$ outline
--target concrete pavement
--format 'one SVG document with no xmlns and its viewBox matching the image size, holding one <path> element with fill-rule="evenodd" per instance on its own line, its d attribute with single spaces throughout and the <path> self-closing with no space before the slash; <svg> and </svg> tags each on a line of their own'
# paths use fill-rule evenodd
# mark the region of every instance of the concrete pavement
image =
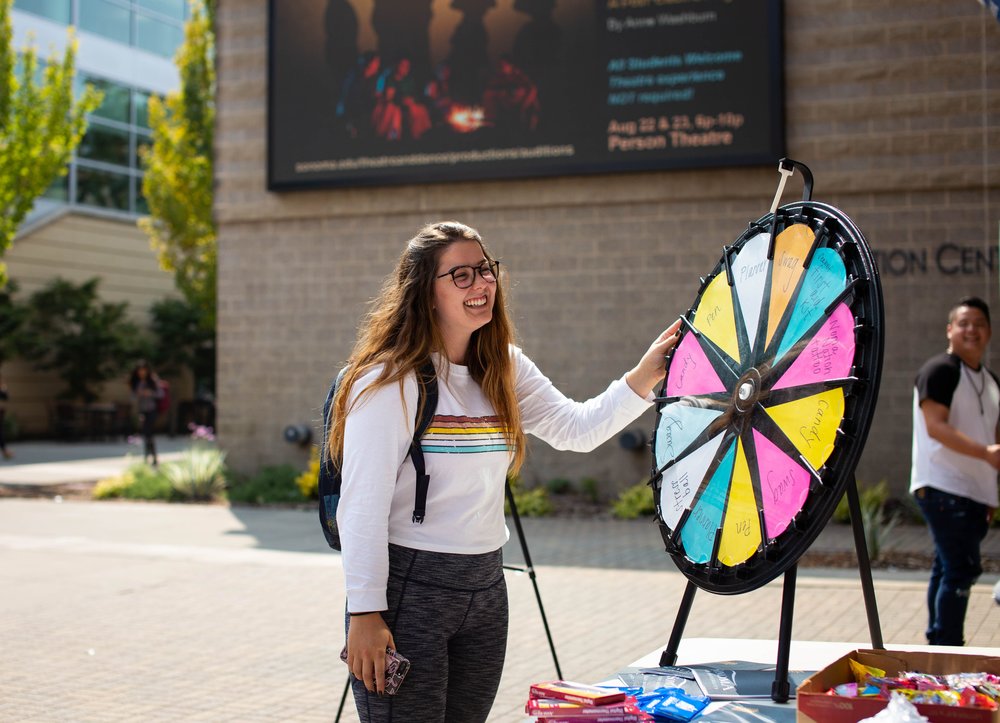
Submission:
<svg viewBox="0 0 1000 723">
<path fill-rule="evenodd" d="M 125 441 L 103 442 L 73 442 L 29 441 L 8 444 L 15 456 L 12 460 L 0 461 L 0 488 L 9 491 L 35 492 L 64 487 L 72 488 L 89 485 L 99 480 L 119 474 L 136 461 L 142 461 L 143 448 L 141 442 L 135 444 Z M 192 443 L 187 437 L 175 437 L 157 436 L 156 441 L 159 461 L 163 463 L 177 459 Z"/>
<path fill-rule="evenodd" d="M 313 509 L 272 509 L 151 503 L 62 501 L 43 498 L 0 500 L 0 721 L 331 721 L 347 675 L 337 655 L 342 645 L 343 583 L 339 555 L 325 549 Z M 524 519 L 525 533 L 564 676 L 581 681 L 604 680 L 618 669 L 666 645 L 686 579 L 672 569 L 652 523 L 605 520 Z M 556 677 L 529 576 L 510 571 L 507 578 L 512 620 L 505 671 L 490 721 L 518 723 L 529 683 Z M 793 636 L 795 640 L 866 641 L 868 630 L 856 570 L 802 569 L 797 582 Z M 777 635 L 782 584 L 777 582 L 740 596 L 696 595 L 685 638 L 774 639 Z M 890 648 L 923 643 L 926 572 L 876 571 L 876 589 L 884 638 Z M 1000 608 L 991 601 L 995 574 L 985 576 L 972 592 L 966 630 L 970 644 L 1000 649 Z M 848 526 L 829 526 L 813 548 L 851 549 Z M 893 544 L 909 547 L 929 543 L 921 528 L 900 528 Z M 20 480 L 32 477 L 22 445 L 17 445 Z M 508 562 L 517 564 L 521 555 L 516 535 L 504 550 Z M 1000 552 L 996 531 L 988 542 L 988 555 Z M 344 720 L 357 720 L 349 705 Z"/>
</svg>

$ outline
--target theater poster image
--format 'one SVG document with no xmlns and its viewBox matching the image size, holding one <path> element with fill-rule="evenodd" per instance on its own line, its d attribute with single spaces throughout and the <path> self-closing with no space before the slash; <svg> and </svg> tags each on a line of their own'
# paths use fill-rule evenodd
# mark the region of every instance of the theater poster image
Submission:
<svg viewBox="0 0 1000 723">
<path fill-rule="evenodd" d="M 269 188 L 413 183 L 697 167 L 772 164 L 784 154 L 781 0 L 269 0 Z"/>
</svg>

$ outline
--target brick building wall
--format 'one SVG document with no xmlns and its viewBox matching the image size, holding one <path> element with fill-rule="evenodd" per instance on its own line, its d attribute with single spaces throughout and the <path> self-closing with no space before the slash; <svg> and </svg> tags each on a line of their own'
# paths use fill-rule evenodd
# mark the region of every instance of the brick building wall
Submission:
<svg viewBox="0 0 1000 723">
<path fill-rule="evenodd" d="M 349 352 L 359 318 L 407 239 L 425 222 L 453 217 L 477 227 L 511 274 L 513 314 L 523 348 L 566 394 L 580 399 L 592 395 L 632 365 L 657 333 L 695 300 L 699 282 L 751 220 L 767 213 L 778 177 L 774 168 L 717 169 L 273 193 L 266 191 L 267 9 L 265 0 L 220 0 L 218 22 L 217 214 L 219 222 L 219 433 L 234 465 L 245 470 L 282 461 L 304 464 L 305 452 L 284 443 L 281 432 L 288 423 L 315 422 L 326 386 Z M 944 349 L 945 313 L 953 299 L 974 292 L 997 304 L 997 241 L 1000 205 L 1000 27 L 974 0 L 915 0 L 904 7 L 886 0 L 787 0 L 785 8 L 786 154 L 809 165 L 816 178 L 814 198 L 839 207 L 856 221 L 881 259 L 886 313 L 886 351 L 881 393 L 872 432 L 857 475 L 865 483 L 887 478 L 896 492 L 904 490 L 909 469 L 910 389 L 913 374 L 926 357 Z M 535 442 L 524 473 L 528 480 L 597 478 L 606 494 L 648 474 L 649 454 L 625 451 L 613 440 L 588 456 L 555 452 Z M 654 421 L 651 411 L 634 425 L 650 433 Z M 784 200 L 797 198 L 802 182 L 792 179 Z"/>
</svg>

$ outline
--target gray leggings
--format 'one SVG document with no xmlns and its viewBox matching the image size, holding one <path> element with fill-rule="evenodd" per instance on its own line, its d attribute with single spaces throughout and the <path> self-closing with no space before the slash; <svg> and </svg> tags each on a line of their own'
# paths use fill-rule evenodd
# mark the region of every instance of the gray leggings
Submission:
<svg viewBox="0 0 1000 723">
<path fill-rule="evenodd" d="M 412 668 L 395 696 L 380 696 L 368 693 L 362 681 L 354 679 L 352 685 L 360 720 L 364 723 L 474 723 L 486 720 L 497 692 L 505 656 L 508 622 L 508 605 L 501 550 L 483 554 L 469 555 L 431 552 L 389 545 L 388 611 L 383 614 L 392 633 L 399 653 L 410 660 Z"/>
</svg>

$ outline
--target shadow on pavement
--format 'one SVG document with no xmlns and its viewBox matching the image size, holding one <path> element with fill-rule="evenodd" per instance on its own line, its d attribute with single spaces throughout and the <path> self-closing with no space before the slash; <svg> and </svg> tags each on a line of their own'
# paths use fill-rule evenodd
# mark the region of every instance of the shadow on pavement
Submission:
<svg viewBox="0 0 1000 723">
<path fill-rule="evenodd" d="M 230 531 L 225 534 L 250 536 L 256 540 L 256 547 L 280 551 L 337 554 L 327 546 L 320 527 L 317 513 L 312 506 L 297 509 L 232 505 L 229 510 L 245 529 L 240 531 Z"/>
</svg>

